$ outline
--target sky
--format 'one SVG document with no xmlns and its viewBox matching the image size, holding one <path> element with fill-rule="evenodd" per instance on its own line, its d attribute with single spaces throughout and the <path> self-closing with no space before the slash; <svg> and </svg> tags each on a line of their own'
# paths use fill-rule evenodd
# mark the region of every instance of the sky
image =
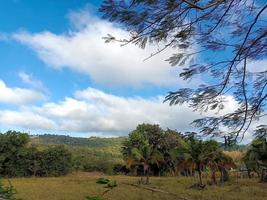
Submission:
<svg viewBox="0 0 267 200">
<path fill-rule="evenodd" d="M 191 87 L 204 83 L 205 79 L 200 77 L 189 82 L 179 79 L 179 68 L 170 66 L 166 60 L 175 50 L 168 50 L 148 60 L 144 61 L 158 47 L 150 46 L 144 50 L 133 45 L 121 46 L 117 43 L 105 43 L 102 37 L 110 33 L 117 37 L 124 38 L 130 37 L 128 33 L 120 27 L 102 19 L 97 11 L 101 1 L 95 0 L 48 0 L 44 1 L 28 0 L 1 0 L 0 5 L 0 111 L 0 131 L 13 130 L 18 130 L 34 134 L 64 134 L 78 137 L 86 137 L 93 136 L 108 137 L 126 135 L 140 123 L 154 123 L 159 124 L 164 128 L 168 127 L 182 132 L 195 130 L 190 124 L 193 120 L 213 113 L 200 113 L 194 112 L 186 105 L 171 107 L 162 101 L 168 92 L 184 86 Z M 229 102 L 223 112 L 233 111 L 237 106 L 236 101 L 229 95 Z M 252 139 L 249 135 L 247 140 Z"/>
</svg>

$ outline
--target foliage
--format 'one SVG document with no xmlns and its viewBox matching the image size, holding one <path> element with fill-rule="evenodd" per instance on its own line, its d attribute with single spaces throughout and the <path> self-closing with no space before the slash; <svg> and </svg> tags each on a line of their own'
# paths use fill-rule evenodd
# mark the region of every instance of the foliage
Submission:
<svg viewBox="0 0 267 200">
<path fill-rule="evenodd" d="M 73 146 L 78 147 L 76 146 L 82 147 L 97 148 L 112 147 L 121 145 L 125 138 L 123 137 L 110 138 L 106 138 L 92 137 L 88 138 L 72 137 L 64 135 L 59 135 L 46 134 L 42 135 L 34 136 L 33 137 L 31 142 L 35 144 L 39 144 L 52 145 L 50 144 L 57 145 L 62 145 Z"/>
<path fill-rule="evenodd" d="M 221 150 L 219 148 L 219 144 L 215 141 L 203 141 L 195 138 L 191 138 L 187 140 L 188 145 L 183 150 L 183 154 L 182 156 L 178 154 L 183 161 L 191 161 L 195 166 L 196 171 L 198 171 L 199 179 L 199 187 L 203 187 L 202 175 L 202 171 L 211 164 L 215 165 L 217 167 L 218 162 L 217 164 L 216 162 L 220 157 Z"/>
<path fill-rule="evenodd" d="M 72 156 L 72 169 L 78 171 L 76 170 L 88 171 L 86 172 L 98 171 L 103 172 L 109 174 L 117 173 L 119 172 L 114 172 L 114 168 L 119 165 L 124 165 L 124 164 L 120 150 L 125 137 L 111 138 L 100 138 L 96 137 L 84 138 L 79 138 L 67 136 L 57 135 L 50 135 L 46 134 L 46 135 L 33 136 L 30 143 L 35 145 L 39 148 L 44 148 L 44 150 L 47 146 L 60 145 L 64 145 L 71 152 Z"/>
<path fill-rule="evenodd" d="M 86 197 L 86 200 L 103 200 L 103 198 L 98 196 L 90 196 Z"/>
<path fill-rule="evenodd" d="M 71 162 L 72 156 L 70 152 L 63 146 L 50 146 L 42 150 L 38 150 L 35 146 L 28 146 L 29 139 L 29 135 L 22 133 L 13 131 L 9 131 L 4 134 L 0 134 L 0 175 L 5 176 L 11 177 L 22 176 L 58 176 L 67 174 L 71 168 Z"/>
<path fill-rule="evenodd" d="M 117 182 L 115 180 L 111 180 L 104 178 L 101 178 L 97 179 L 96 183 L 99 184 L 103 185 L 105 186 L 103 187 L 108 189 L 104 191 L 101 195 L 95 196 L 88 196 L 87 195 L 86 200 L 102 200 L 104 199 L 104 195 L 111 191 L 114 188 L 118 186 Z"/>
<path fill-rule="evenodd" d="M 48 148 L 41 152 L 42 155 L 40 156 L 41 158 L 40 162 L 41 164 L 40 175 L 43 176 L 57 176 L 66 175 L 71 169 L 71 160 L 72 156 L 70 152 L 63 146 L 56 146 Z"/>
<path fill-rule="evenodd" d="M 215 184 L 216 182 L 216 178 L 215 174 L 218 170 L 221 174 L 221 181 L 227 181 L 229 177 L 228 170 L 236 167 L 232 158 L 223 153 L 218 142 L 211 140 L 204 141 L 197 138 L 195 133 L 189 133 L 183 135 L 173 130 L 168 129 L 166 130 L 161 129 L 158 125 L 144 124 L 140 124 L 129 134 L 129 138 L 124 143 L 122 150 L 127 166 L 133 171 L 142 170 L 144 175 L 147 177 L 146 182 L 147 184 L 151 174 L 157 175 L 161 172 L 165 173 L 169 172 L 176 173 L 180 173 L 192 176 L 194 175 L 195 171 L 198 172 L 199 178 L 199 186 L 202 187 L 204 186 L 202 179 L 202 173 L 207 170 L 212 171 L 212 179 Z"/>
<path fill-rule="evenodd" d="M 98 147 L 92 148 L 88 147 L 72 146 L 67 146 L 67 147 L 72 154 L 73 156 L 72 163 L 74 171 L 75 170 L 80 170 L 90 172 L 94 171 L 98 171 L 103 172 L 108 174 L 112 174 L 115 166 L 124 164 L 120 150 L 120 146 L 113 146 L 110 143 L 111 147 Z"/>
<path fill-rule="evenodd" d="M 151 166 L 154 165 L 159 169 L 160 168 L 160 164 L 164 159 L 164 153 L 162 150 L 164 142 L 165 133 L 158 125 L 144 124 L 140 124 L 129 134 L 129 138 L 124 142 L 122 150 L 123 155 L 129 168 L 134 167 L 142 166 L 143 174 L 147 176 L 146 182 L 148 185 L 149 181 L 149 175 L 151 171 Z"/>
<path fill-rule="evenodd" d="M 173 66 L 184 66 L 179 76 L 186 80 L 197 78 L 202 74 L 206 82 L 194 88 L 182 88 L 166 96 L 166 100 L 172 105 L 188 103 L 194 110 L 204 111 L 211 110 L 219 111 L 224 109 L 225 102 L 229 100 L 228 96 L 232 95 L 238 104 L 235 110 L 227 113 L 195 120 L 194 124 L 201 129 L 202 134 L 218 136 L 223 135 L 227 137 L 227 142 L 231 144 L 239 139 L 243 139 L 244 135 L 250 126 L 253 120 L 263 117 L 266 109 L 267 91 L 267 73 L 265 64 L 256 64 L 266 58 L 267 52 L 267 41 L 265 13 L 267 9 L 266 1 L 256 0 L 252 1 L 242 0 L 229 0 L 225 1 L 217 0 L 208 1 L 204 0 L 195 1 L 189 0 L 168 0 L 164 1 L 150 0 L 105 0 L 100 9 L 104 18 L 119 23 L 129 31 L 130 39 L 118 39 L 110 34 L 104 38 L 107 42 L 118 41 L 125 45 L 131 43 L 138 45 L 144 49 L 148 43 L 156 45 L 158 50 L 150 55 L 152 57 L 169 48 L 177 50 L 166 60 Z M 198 53 L 203 53 L 205 62 L 195 57 Z M 222 132 L 223 128 L 228 127 L 227 132 Z M 254 62 L 253 68 L 248 65 Z"/>
<path fill-rule="evenodd" d="M 259 174 L 260 174 L 261 181 L 266 182 L 267 182 L 267 141 L 266 137 L 257 137 L 252 143 L 249 149 L 246 153 L 243 159 L 246 166 L 249 171 L 254 171 Z"/>
<path fill-rule="evenodd" d="M 6 200 L 20 200 L 14 197 L 14 196 L 16 193 L 16 192 L 15 188 L 11 185 L 7 187 L 4 187 L 0 179 L 0 199 L 2 198 Z"/>
<path fill-rule="evenodd" d="M 101 178 L 97 179 L 96 183 L 99 184 L 107 184 L 111 181 L 108 179 L 104 178 Z"/>
<path fill-rule="evenodd" d="M 0 174 L 4 175 L 13 176 L 24 176 L 27 169 L 27 162 L 25 162 L 28 152 L 26 146 L 29 140 L 29 138 L 27 134 L 18 134 L 17 132 L 13 131 L 9 131 L 5 134 L 0 134 Z"/>
</svg>

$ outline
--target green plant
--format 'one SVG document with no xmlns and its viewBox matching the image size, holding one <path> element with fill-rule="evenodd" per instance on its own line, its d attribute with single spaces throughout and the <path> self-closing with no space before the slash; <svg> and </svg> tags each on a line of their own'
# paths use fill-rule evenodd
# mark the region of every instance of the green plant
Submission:
<svg viewBox="0 0 267 200">
<path fill-rule="evenodd" d="M 107 184 L 111 181 L 108 179 L 104 178 L 101 178 L 97 179 L 96 183 L 99 184 Z"/>
<path fill-rule="evenodd" d="M 9 186 L 5 187 L 2 183 L 0 179 L 0 199 L 11 200 L 20 200 L 22 199 L 18 199 L 13 196 L 16 194 L 16 189 L 12 186 L 10 182 L 9 181 Z"/>
<path fill-rule="evenodd" d="M 103 198 L 98 196 L 90 196 L 86 197 L 86 200 L 103 200 Z"/>
<path fill-rule="evenodd" d="M 104 195 L 111 191 L 114 188 L 118 186 L 117 182 L 115 180 L 111 180 L 104 178 L 100 178 L 98 179 L 97 179 L 96 183 L 99 184 L 103 185 L 105 186 L 103 187 L 108 189 L 104 191 L 101 195 L 95 196 L 88 196 L 84 199 L 87 200 L 104 200 Z"/>
</svg>

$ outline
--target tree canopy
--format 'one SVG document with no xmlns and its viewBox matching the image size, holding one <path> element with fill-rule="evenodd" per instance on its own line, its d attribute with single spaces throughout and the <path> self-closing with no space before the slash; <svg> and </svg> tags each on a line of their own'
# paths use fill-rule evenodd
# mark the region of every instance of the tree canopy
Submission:
<svg viewBox="0 0 267 200">
<path fill-rule="evenodd" d="M 14 131 L 9 131 L 3 134 L 0 133 L 0 176 L 14 177 L 21 176 L 58 176 L 67 174 L 71 169 L 72 154 L 63 146 L 49 146 L 42 150 L 40 150 L 35 146 L 30 146 L 29 144 L 30 138 L 27 134 Z"/>
<path fill-rule="evenodd" d="M 267 139 L 262 137 L 257 137 L 252 143 L 250 147 L 243 158 L 247 168 L 249 171 L 249 177 L 250 175 L 250 171 L 254 171 L 259 175 L 261 175 L 261 181 L 267 182 Z"/>
<path fill-rule="evenodd" d="M 208 169 L 212 171 L 213 182 L 216 183 L 216 178 L 215 174 L 218 170 L 221 174 L 221 180 L 224 181 L 228 180 L 228 170 L 235 167 L 233 160 L 222 151 L 218 142 L 212 140 L 204 141 L 196 137 L 195 134 L 183 135 L 174 130 L 169 130 L 171 129 L 164 130 L 157 125 L 147 124 L 139 124 L 129 135 L 128 139 L 123 144 L 122 150 L 127 166 L 133 170 L 139 169 L 144 172 L 140 173 L 147 176 L 146 183 L 148 183 L 148 177 L 152 174 L 156 175 L 163 174 L 177 174 L 182 173 L 188 175 L 193 176 L 195 171 L 197 171 L 199 175 L 199 186 L 204 187 L 202 179 L 202 172 Z"/>
<path fill-rule="evenodd" d="M 253 120 L 263 117 L 266 109 L 267 89 L 267 68 L 266 64 L 267 52 L 267 25 L 266 14 L 267 6 L 266 1 L 258 0 L 175 0 L 120 0 L 105 0 L 100 9 L 105 19 L 122 24 L 130 32 L 130 38 L 117 38 L 109 34 L 105 38 L 106 42 L 119 41 L 124 45 L 131 43 L 138 45 L 142 48 L 146 47 L 147 43 L 159 45 L 157 52 L 151 52 L 151 57 L 156 55 L 169 48 L 178 50 L 166 60 L 173 66 L 183 66 L 180 77 L 186 80 L 190 80 L 201 75 L 205 76 L 205 83 L 193 88 L 181 88 L 168 94 L 165 100 L 173 105 L 186 103 L 194 109 L 202 111 L 211 110 L 222 110 L 229 95 L 234 97 L 238 104 L 234 111 L 212 117 L 207 117 L 193 121 L 195 125 L 200 128 L 203 134 L 217 136 L 226 135 L 229 141 L 242 140 Z M 222 127 L 227 127 L 227 134 L 222 131 Z M 202 54 L 202 59 L 197 58 L 198 54 Z"/>
</svg>

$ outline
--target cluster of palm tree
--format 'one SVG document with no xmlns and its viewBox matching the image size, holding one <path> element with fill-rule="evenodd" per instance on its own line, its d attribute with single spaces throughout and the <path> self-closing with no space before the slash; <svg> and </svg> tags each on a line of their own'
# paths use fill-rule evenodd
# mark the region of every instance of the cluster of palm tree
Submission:
<svg viewBox="0 0 267 200">
<path fill-rule="evenodd" d="M 149 183 L 149 175 L 158 175 L 166 173 L 181 174 L 188 176 L 193 176 L 197 172 L 199 179 L 198 187 L 204 187 L 202 178 L 202 174 L 205 170 L 211 172 L 212 183 L 217 183 L 216 178 L 216 172 L 220 172 L 221 176 L 221 181 L 228 181 L 228 170 L 235 167 L 233 160 L 222 151 L 218 142 L 212 140 L 204 141 L 196 137 L 196 133 L 188 133 L 183 135 L 173 130 L 168 129 L 166 130 L 161 129 L 158 125 L 145 124 L 141 124 L 133 131 L 129 135 L 128 139 L 124 142 L 122 152 L 127 165 L 133 172 L 138 173 L 138 168 L 146 178 L 145 183 Z"/>
<path fill-rule="evenodd" d="M 259 177 L 261 182 L 267 182 L 267 137 L 266 139 L 267 133 L 267 128 L 265 127 L 260 127 L 260 128 L 256 130 L 256 136 L 257 136 L 250 146 L 245 155 L 243 159 L 244 162 L 248 172 L 248 176 L 251 177 L 251 172 L 255 172 L 258 176 Z"/>
</svg>

